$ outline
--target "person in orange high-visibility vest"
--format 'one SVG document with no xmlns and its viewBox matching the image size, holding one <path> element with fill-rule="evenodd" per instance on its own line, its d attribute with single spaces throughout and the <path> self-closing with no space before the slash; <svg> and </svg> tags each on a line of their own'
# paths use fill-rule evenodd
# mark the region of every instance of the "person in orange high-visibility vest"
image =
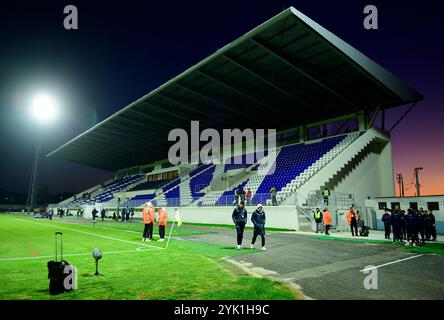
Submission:
<svg viewBox="0 0 444 320">
<path fill-rule="evenodd" d="M 332 222 L 332 218 L 330 213 L 327 207 L 323 209 L 322 215 L 323 221 L 325 228 L 325 235 L 329 235 L 329 230 L 331 226 Z"/>
<path fill-rule="evenodd" d="M 165 208 L 160 208 L 158 211 L 158 217 L 159 235 L 159 241 L 164 241 L 165 233 L 165 229 L 167 224 L 168 218 L 168 213 Z"/>
<path fill-rule="evenodd" d="M 357 224 L 359 220 L 359 216 L 356 210 L 352 207 L 349 208 L 351 209 L 347 212 L 346 217 L 346 223 L 351 226 L 350 227 L 352 235 L 353 236 L 358 236 Z"/>
<path fill-rule="evenodd" d="M 144 228 L 142 241 L 146 241 L 148 237 L 148 241 L 152 241 L 153 228 L 153 224 L 155 220 L 155 210 L 151 202 L 147 202 L 145 207 L 142 212 L 142 218 L 145 226 Z"/>
</svg>

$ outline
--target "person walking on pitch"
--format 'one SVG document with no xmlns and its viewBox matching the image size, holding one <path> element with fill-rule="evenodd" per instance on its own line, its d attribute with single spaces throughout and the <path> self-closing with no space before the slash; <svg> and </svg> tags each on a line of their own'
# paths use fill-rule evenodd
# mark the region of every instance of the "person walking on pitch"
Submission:
<svg viewBox="0 0 444 320">
<path fill-rule="evenodd" d="M 237 248 L 238 250 L 242 248 L 241 246 L 242 244 L 244 229 L 247 222 L 247 212 L 245 208 L 245 204 L 242 200 L 236 207 L 233 212 L 232 217 L 232 219 L 236 227 L 237 237 Z"/>
<path fill-rule="evenodd" d="M 261 237 L 262 245 L 262 250 L 264 251 L 266 250 L 265 245 L 265 224 L 266 220 L 265 213 L 261 204 L 258 204 L 257 208 L 253 213 L 251 219 L 252 222 L 254 226 L 254 233 L 250 247 L 252 249 L 254 249 L 254 245 L 258 235 L 262 236 Z"/>
</svg>

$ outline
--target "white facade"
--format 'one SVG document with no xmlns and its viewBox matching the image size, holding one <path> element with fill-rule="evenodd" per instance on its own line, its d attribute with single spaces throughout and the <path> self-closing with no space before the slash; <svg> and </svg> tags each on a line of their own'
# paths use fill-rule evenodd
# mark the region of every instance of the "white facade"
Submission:
<svg viewBox="0 0 444 320">
<path fill-rule="evenodd" d="M 231 225 L 233 224 L 232 215 L 234 208 L 233 206 L 218 206 L 214 207 L 185 207 L 179 208 L 180 215 L 182 222 L 209 224 L 224 224 Z M 266 216 L 266 227 L 290 229 L 295 230 L 299 229 L 298 219 L 295 206 L 279 206 L 273 207 L 269 206 L 265 206 L 264 209 Z M 247 226 L 253 226 L 250 220 L 251 219 L 251 215 L 256 208 L 253 206 L 247 206 L 248 221 Z M 173 207 L 166 208 L 169 213 L 169 220 L 172 220 L 174 216 L 175 208 Z"/>
</svg>

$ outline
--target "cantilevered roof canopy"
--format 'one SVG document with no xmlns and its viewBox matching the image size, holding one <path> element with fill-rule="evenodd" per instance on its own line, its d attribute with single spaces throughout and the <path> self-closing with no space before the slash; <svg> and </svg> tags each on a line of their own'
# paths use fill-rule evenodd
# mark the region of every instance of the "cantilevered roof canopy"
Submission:
<svg viewBox="0 0 444 320">
<path fill-rule="evenodd" d="M 171 144 L 168 140 L 168 133 L 174 128 L 190 129 L 190 120 L 199 120 L 202 129 L 210 127 L 220 130 L 224 128 L 270 128 L 281 130 L 352 113 L 361 110 L 373 110 L 377 107 L 388 108 L 423 99 L 421 95 L 386 70 L 294 8 L 289 8 L 216 52 L 210 56 L 52 152 L 48 156 L 108 170 L 115 170 L 149 163 L 166 158 Z"/>
</svg>

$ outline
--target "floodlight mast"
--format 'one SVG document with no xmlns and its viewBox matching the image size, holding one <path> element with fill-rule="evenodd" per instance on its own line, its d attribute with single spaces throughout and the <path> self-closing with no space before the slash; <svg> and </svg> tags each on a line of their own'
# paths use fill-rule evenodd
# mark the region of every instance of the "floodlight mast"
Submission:
<svg viewBox="0 0 444 320">
<path fill-rule="evenodd" d="M 56 115 L 56 107 L 53 98 L 45 94 L 40 94 L 33 99 L 31 106 L 31 112 L 36 120 L 42 125 L 47 123 L 53 120 Z M 26 208 L 28 213 L 33 210 L 37 207 L 38 197 L 38 168 L 40 152 L 42 141 L 40 135 L 36 133 L 36 143 L 35 150 L 32 167 L 27 199 Z M 42 128 L 39 128 L 40 131 Z"/>
<path fill-rule="evenodd" d="M 28 194 L 26 207 L 28 213 L 32 210 L 36 208 L 38 195 L 38 165 L 39 157 L 40 153 L 41 143 L 40 139 L 37 137 L 36 145 L 33 162 L 31 173 L 30 182 L 28 190 Z"/>
</svg>

